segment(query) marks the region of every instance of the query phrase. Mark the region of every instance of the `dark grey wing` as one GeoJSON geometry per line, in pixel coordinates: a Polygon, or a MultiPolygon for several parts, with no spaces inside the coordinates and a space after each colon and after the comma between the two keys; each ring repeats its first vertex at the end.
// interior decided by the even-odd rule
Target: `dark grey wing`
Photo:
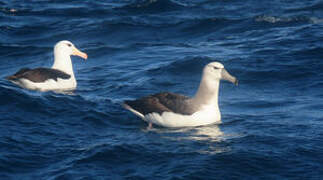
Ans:
{"type": "Polygon", "coordinates": [[[159,93],[157,94],[156,94],[144,97],[137,100],[131,101],[125,101],[124,103],[139,112],[145,115],[149,113],[155,112],[161,114],[164,112],[173,112],[186,115],[190,115],[190,114],[194,113],[186,102],[189,98],[185,96],[177,94],[171,93],[159,93]]]}
{"type": "Polygon", "coordinates": [[[136,100],[132,100],[126,101],[124,103],[144,115],[154,112],[161,114],[166,111],[168,112],[172,111],[166,107],[159,102],[158,98],[157,98],[153,96],[148,96],[136,100]]]}
{"type": "Polygon", "coordinates": [[[11,76],[7,77],[7,79],[11,80],[15,80],[23,78],[30,80],[30,81],[40,83],[38,82],[43,82],[49,79],[53,79],[53,80],[57,81],[58,78],[64,79],[68,79],[72,76],[62,71],[56,69],[44,68],[40,68],[32,69],[24,68],[20,70],[15,74],[11,76]]]}
{"type": "Polygon", "coordinates": [[[190,98],[186,96],[178,94],[166,92],[162,93],[156,94],[154,96],[158,98],[160,103],[162,104],[173,112],[185,115],[190,115],[194,113],[195,112],[193,108],[189,103],[188,101],[190,98]]]}

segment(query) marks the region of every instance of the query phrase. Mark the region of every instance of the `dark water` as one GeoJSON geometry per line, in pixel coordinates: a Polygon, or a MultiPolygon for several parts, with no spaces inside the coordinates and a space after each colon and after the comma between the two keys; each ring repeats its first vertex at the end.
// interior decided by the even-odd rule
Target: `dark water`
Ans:
{"type": "Polygon", "coordinates": [[[295,1],[287,0],[255,1],[217,0],[192,1],[176,0],[152,0],[68,1],[35,0],[25,1],[6,0],[0,2],[0,150],[0,179],[323,179],[323,173],[323,18],[323,2],[318,0],[295,1]],[[220,104],[223,124],[203,127],[173,129],[156,127],[148,131],[144,122],[119,106],[122,101],[162,91],[169,91],[190,95],[194,94],[199,82],[203,66],[212,61],[221,61],[228,71],[240,80],[240,85],[236,87],[223,81],[220,88],[220,104]],[[65,39],[70,40],[80,49],[89,54],[87,62],[73,56],[74,68],[79,88],[72,94],[42,93],[20,89],[3,78],[24,67],[52,66],[52,50],[55,43],[65,39]]]}

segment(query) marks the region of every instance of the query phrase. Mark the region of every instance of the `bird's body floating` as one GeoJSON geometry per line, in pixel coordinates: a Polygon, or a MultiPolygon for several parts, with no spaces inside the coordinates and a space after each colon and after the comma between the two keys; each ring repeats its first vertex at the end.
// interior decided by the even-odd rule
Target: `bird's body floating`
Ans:
{"type": "Polygon", "coordinates": [[[8,80],[21,87],[32,90],[46,91],[55,90],[60,91],[73,90],[76,88],[77,84],[74,74],[73,70],[72,63],[70,56],[73,55],[79,56],[87,60],[87,54],[84,53],[78,50],[71,42],[67,41],[60,41],[55,45],[54,50],[54,65],[50,68],[34,68],[36,69],[23,68],[21,69],[13,75],[7,77],[8,80]]]}
{"type": "Polygon", "coordinates": [[[176,127],[199,126],[222,122],[221,121],[221,116],[218,104],[218,98],[219,84],[221,79],[227,80],[237,85],[238,82],[236,78],[232,76],[226,71],[221,63],[213,62],[205,66],[199,88],[194,97],[190,98],[179,94],[165,92],[148,96],[135,100],[123,102],[124,107],[148,123],[150,128],[154,124],[166,127],[176,127]]]}

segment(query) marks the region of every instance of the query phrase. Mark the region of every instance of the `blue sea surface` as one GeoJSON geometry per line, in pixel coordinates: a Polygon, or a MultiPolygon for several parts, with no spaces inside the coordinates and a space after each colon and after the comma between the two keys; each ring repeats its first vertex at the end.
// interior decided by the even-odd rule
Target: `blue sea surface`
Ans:
{"type": "Polygon", "coordinates": [[[80,1],[48,0],[32,0],[28,1],[2,0],[0,6],[0,179],[186,179],[323,179],[323,2],[319,0],[277,0],[265,1],[247,0],[243,1],[233,0],[122,0],[84,0],[80,1]],[[190,128],[166,128],[156,127],[148,131],[147,124],[121,106],[122,102],[158,92],[168,91],[193,96],[198,87],[204,65],[214,60],[224,64],[228,72],[239,79],[239,87],[223,81],[220,87],[219,104],[222,115],[222,124],[190,128]],[[78,86],[74,92],[68,94],[31,91],[20,88],[4,79],[24,67],[50,67],[53,62],[53,47],[59,40],[71,40],[81,50],[87,53],[89,58],[85,61],[77,57],[72,57],[73,64],[78,86]]]}

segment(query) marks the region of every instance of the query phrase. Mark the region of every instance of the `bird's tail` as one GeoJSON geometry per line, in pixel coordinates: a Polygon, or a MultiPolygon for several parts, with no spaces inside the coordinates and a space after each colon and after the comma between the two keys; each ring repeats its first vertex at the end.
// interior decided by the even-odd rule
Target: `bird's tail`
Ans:
{"type": "Polygon", "coordinates": [[[128,102],[124,102],[122,105],[124,108],[130,111],[139,117],[143,119],[144,119],[144,115],[141,113],[137,111],[127,104],[126,103],[128,102]]]}
{"type": "Polygon", "coordinates": [[[9,76],[6,77],[7,80],[14,81],[19,79],[19,77],[20,77],[26,72],[30,70],[29,68],[23,68],[21,69],[13,75],[9,76]]]}
{"type": "Polygon", "coordinates": [[[14,81],[18,79],[17,76],[13,75],[9,76],[7,76],[6,79],[10,81],[14,81]]]}

